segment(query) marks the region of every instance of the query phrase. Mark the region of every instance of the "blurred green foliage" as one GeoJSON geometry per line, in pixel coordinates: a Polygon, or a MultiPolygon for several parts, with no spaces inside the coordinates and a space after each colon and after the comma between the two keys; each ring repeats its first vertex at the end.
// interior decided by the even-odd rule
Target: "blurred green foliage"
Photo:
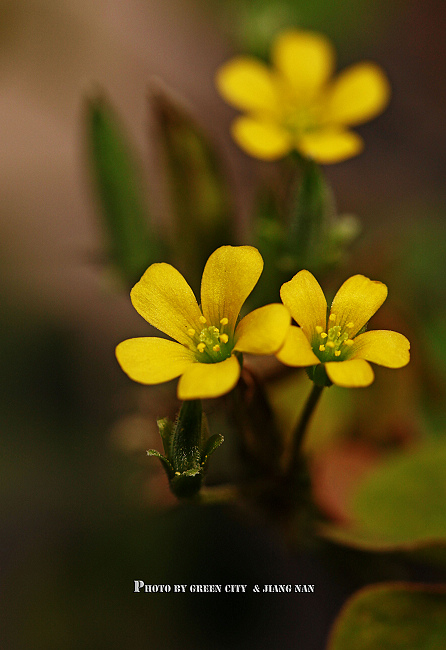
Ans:
{"type": "Polygon", "coordinates": [[[387,584],[365,588],[348,601],[335,627],[327,650],[443,650],[446,646],[446,587],[415,587],[409,584],[387,584]]]}
{"type": "Polygon", "coordinates": [[[226,0],[217,3],[217,10],[222,17],[223,25],[226,21],[228,31],[238,46],[246,52],[268,60],[272,37],[280,30],[290,27],[324,31],[338,44],[347,43],[349,53],[366,48],[379,33],[384,32],[407,4],[407,0],[395,0],[391,3],[381,0],[337,0],[329,1],[323,0],[314,0],[310,3],[306,0],[226,0]]]}
{"type": "Polygon", "coordinates": [[[412,450],[405,454],[401,452],[378,467],[358,487],[351,506],[355,523],[365,535],[388,544],[399,545],[409,543],[414,545],[441,542],[446,545],[446,484],[445,477],[446,455],[446,443],[442,442],[421,447],[418,451],[412,450]]]}
{"type": "Polygon", "coordinates": [[[179,97],[166,86],[160,84],[151,88],[149,100],[161,146],[162,156],[165,165],[160,165],[167,181],[169,207],[171,212],[166,218],[172,224],[173,235],[170,240],[171,254],[177,266],[187,273],[188,279],[194,289],[198,292],[203,268],[210,254],[219,246],[233,243],[233,218],[230,192],[221,161],[208,136],[197,123],[192,111],[183,98],[179,97]]]}

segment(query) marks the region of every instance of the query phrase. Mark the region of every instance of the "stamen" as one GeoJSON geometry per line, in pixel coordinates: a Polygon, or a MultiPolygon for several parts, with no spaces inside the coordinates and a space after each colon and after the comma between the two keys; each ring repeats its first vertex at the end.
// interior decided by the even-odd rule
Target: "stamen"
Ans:
{"type": "Polygon", "coordinates": [[[325,351],[325,345],[321,344],[319,347],[319,349],[321,352],[325,351]]]}
{"type": "Polygon", "coordinates": [[[316,325],[316,329],[315,327],[317,333],[320,334],[323,332],[323,328],[322,327],[318,325],[317,327],[316,325]]]}
{"type": "Polygon", "coordinates": [[[199,317],[199,321],[204,324],[205,323],[208,321],[206,319],[203,315],[199,317]]]}
{"type": "Polygon", "coordinates": [[[331,313],[329,316],[329,320],[333,322],[334,321],[336,320],[337,316],[335,314],[331,313]]]}
{"type": "Polygon", "coordinates": [[[220,338],[221,343],[226,344],[228,342],[229,338],[227,334],[222,334],[221,333],[220,338]]]}
{"type": "Polygon", "coordinates": [[[335,352],[335,356],[338,357],[341,355],[341,351],[340,350],[336,350],[335,352]]]}
{"type": "Polygon", "coordinates": [[[188,329],[188,332],[189,336],[192,336],[190,337],[194,336],[195,332],[196,331],[192,328],[188,329]]]}
{"type": "Polygon", "coordinates": [[[350,329],[354,327],[354,323],[351,321],[347,323],[346,326],[346,327],[350,329]]]}
{"type": "Polygon", "coordinates": [[[219,352],[220,350],[220,345],[217,344],[212,347],[214,348],[212,348],[214,352],[219,352]]]}
{"type": "Polygon", "coordinates": [[[344,342],[344,344],[348,346],[352,346],[354,342],[352,339],[346,339],[344,342]]]}
{"type": "Polygon", "coordinates": [[[328,334],[324,332],[321,333],[321,338],[325,339],[326,337],[327,339],[328,334]]]}
{"type": "Polygon", "coordinates": [[[331,348],[335,348],[335,343],[332,341],[328,341],[326,345],[331,348]]]}
{"type": "Polygon", "coordinates": [[[224,317],[220,320],[221,325],[225,326],[226,325],[227,325],[229,321],[228,318],[224,317]]]}
{"type": "Polygon", "coordinates": [[[201,353],[203,353],[206,347],[205,343],[202,342],[197,345],[197,350],[201,353]]]}

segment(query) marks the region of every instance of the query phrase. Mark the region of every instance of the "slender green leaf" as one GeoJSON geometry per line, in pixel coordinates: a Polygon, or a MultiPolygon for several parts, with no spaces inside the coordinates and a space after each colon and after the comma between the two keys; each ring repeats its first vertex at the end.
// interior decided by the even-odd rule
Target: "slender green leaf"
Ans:
{"type": "Polygon", "coordinates": [[[87,104],[86,119],[86,128],[92,173],[100,200],[107,240],[106,246],[112,262],[116,267],[125,281],[132,284],[137,281],[148,266],[160,256],[159,243],[156,239],[149,222],[149,213],[146,194],[143,184],[141,167],[129,139],[114,110],[103,97],[90,100],[87,104]]]}

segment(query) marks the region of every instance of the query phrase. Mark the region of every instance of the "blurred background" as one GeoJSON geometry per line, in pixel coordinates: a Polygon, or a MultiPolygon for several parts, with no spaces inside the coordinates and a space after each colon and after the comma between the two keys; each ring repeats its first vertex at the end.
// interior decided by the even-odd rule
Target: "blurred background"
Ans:
{"type": "MultiPolygon", "coordinates": [[[[225,243],[250,243],[250,223],[256,190],[263,182],[274,183],[278,166],[248,158],[231,142],[228,127],[235,113],[218,95],[213,85],[216,68],[236,52],[267,56],[272,36],[283,27],[294,26],[324,32],[336,45],[339,67],[370,58],[386,69],[394,90],[390,106],[382,116],[358,129],[367,144],[363,155],[324,170],[334,190],[339,211],[359,215],[363,230],[347,264],[328,281],[333,290],[350,274],[363,273],[387,283],[391,292],[378,325],[405,333],[412,341],[412,363],[400,373],[397,390],[393,376],[378,370],[375,386],[356,395],[335,387],[326,400],[331,424],[314,468],[315,494],[321,509],[339,521],[345,516],[343,501],[348,488],[333,468],[346,466],[359,473],[387,448],[443,436],[445,387],[446,247],[446,58],[445,54],[446,6],[442,1],[323,0],[219,0],[127,0],[0,0],[0,171],[1,420],[2,605],[6,636],[2,648],[20,649],[253,647],[323,649],[331,623],[348,595],[361,585],[378,579],[417,577],[418,565],[318,542],[292,553],[276,530],[256,513],[227,506],[178,506],[154,460],[146,458],[145,449],[160,446],[154,417],[176,413],[175,383],[152,389],[131,384],[114,359],[114,346],[123,339],[147,334],[149,328],[131,307],[128,289],[108,267],[105,228],[89,167],[85,118],[87,101],[101,93],[120,117],[140,163],[153,227],[160,232],[170,232],[167,183],[157,140],[157,113],[148,104],[154,88],[167,87],[186,104],[221,160],[229,191],[232,221],[225,243]],[[234,595],[230,597],[133,594],[133,580],[155,584],[316,584],[316,595],[234,595]],[[368,441],[366,451],[355,448],[358,438],[368,441]],[[347,445],[338,443],[341,419],[347,445]]],[[[226,450],[217,451],[212,479],[216,483],[237,475],[236,444],[229,439],[226,450]]]]}

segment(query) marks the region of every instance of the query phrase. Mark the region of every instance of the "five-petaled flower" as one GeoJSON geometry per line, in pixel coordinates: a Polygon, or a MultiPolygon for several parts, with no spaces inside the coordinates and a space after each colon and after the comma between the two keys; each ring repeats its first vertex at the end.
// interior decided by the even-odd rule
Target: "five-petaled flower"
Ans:
{"type": "Polygon", "coordinates": [[[134,338],[122,342],[115,348],[118,362],[131,379],[144,384],[158,384],[181,376],[178,385],[178,397],[183,400],[217,397],[231,390],[236,384],[240,375],[240,363],[235,353],[274,354],[282,345],[290,325],[290,314],[283,304],[269,304],[253,311],[237,322],[241,308],[256,284],[263,269],[263,260],[258,250],[250,246],[223,246],[216,250],[206,263],[201,282],[201,309],[198,305],[192,290],[182,275],[171,265],[163,263],[152,264],[131,291],[131,299],[134,307],[149,323],[175,340],[153,337],[134,338]]]}
{"type": "Polygon", "coordinates": [[[216,80],[219,91],[226,101],[247,114],[235,119],[232,125],[232,135],[241,148],[252,156],[266,160],[278,159],[295,149],[304,156],[323,164],[339,162],[360,153],[364,144],[360,136],[347,128],[368,121],[383,111],[390,97],[390,87],[386,76],[379,66],[371,62],[362,62],[346,69],[330,81],[334,68],[335,55],[331,44],[322,34],[292,29],[279,34],[272,46],[272,69],[253,57],[239,56],[229,61],[219,69],[216,80]]]}
{"type": "Polygon", "coordinates": [[[373,382],[374,374],[368,361],[391,368],[401,368],[409,362],[410,356],[409,352],[410,344],[406,337],[401,334],[387,330],[361,331],[385,300],[387,296],[387,286],[380,282],[373,281],[362,275],[355,275],[346,280],[337,293],[327,318],[327,303],[322,289],[312,274],[306,270],[302,270],[281,287],[281,298],[300,327],[291,326],[284,344],[276,356],[284,363],[292,366],[313,367],[313,376],[323,380],[323,373],[317,372],[323,365],[330,381],[338,386],[351,387],[367,386],[373,382]]]}

